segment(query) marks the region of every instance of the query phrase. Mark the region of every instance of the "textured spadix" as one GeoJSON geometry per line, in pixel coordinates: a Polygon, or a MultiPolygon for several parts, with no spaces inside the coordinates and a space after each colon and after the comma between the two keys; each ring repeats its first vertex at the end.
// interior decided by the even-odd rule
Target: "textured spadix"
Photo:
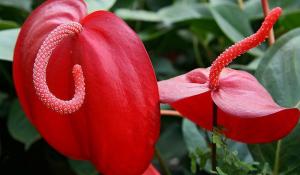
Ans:
{"type": "Polygon", "coordinates": [[[225,135],[232,139],[248,143],[255,143],[270,142],[281,138],[286,135],[294,128],[298,121],[299,115],[299,110],[281,107],[277,105],[269,94],[259,82],[250,74],[246,72],[223,68],[239,55],[256,46],[264,40],[272,27],[277,20],[281,13],[281,8],[275,8],[265,19],[260,29],[253,35],[235,44],[221,54],[215,61],[210,68],[204,69],[196,69],[186,74],[167,80],[159,82],[160,98],[161,102],[170,104],[183,115],[192,120],[201,126],[209,130],[213,130],[213,102],[217,105],[218,109],[217,114],[217,125],[221,127],[225,135]]]}
{"type": "MultiPolygon", "coordinates": [[[[156,79],[148,56],[142,43],[135,33],[120,19],[110,12],[100,11],[87,15],[85,3],[81,0],[48,0],[33,12],[22,27],[15,50],[13,69],[15,86],[22,106],[27,116],[48,143],[61,153],[72,158],[91,160],[100,172],[106,175],[141,175],[148,167],[153,155],[154,145],[157,140],[160,126],[159,103],[156,79]],[[64,24],[81,24],[80,32],[71,28],[68,34],[61,39],[46,40],[50,33],[64,24]],[[70,110],[63,110],[71,106],[79,106],[70,110]],[[35,62],[40,65],[33,71],[35,62]],[[70,100],[75,103],[64,106],[70,100]],[[43,95],[52,94],[51,99],[43,95]],[[47,64],[42,63],[49,58],[47,64]],[[62,105],[61,109],[55,108],[62,105]],[[40,50],[41,56],[37,56],[40,50]],[[42,46],[46,41],[47,45],[42,46]]],[[[60,37],[65,34],[62,31],[61,35],[54,35],[60,37]]]]}

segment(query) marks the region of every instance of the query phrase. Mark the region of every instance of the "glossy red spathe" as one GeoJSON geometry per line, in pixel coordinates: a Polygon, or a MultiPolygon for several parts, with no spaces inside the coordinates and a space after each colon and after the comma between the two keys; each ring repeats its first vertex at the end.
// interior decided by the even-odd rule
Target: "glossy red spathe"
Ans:
{"type": "Polygon", "coordinates": [[[109,175],[140,175],[147,169],[153,156],[154,146],[158,138],[160,123],[158,91],[155,76],[147,53],[142,43],[135,33],[120,19],[110,12],[98,11],[88,15],[85,3],[81,0],[48,0],[33,12],[22,27],[15,50],[13,66],[14,80],[18,96],[26,115],[35,126],[48,143],[61,153],[72,158],[78,159],[91,160],[101,173],[109,175]],[[78,85],[84,85],[79,88],[79,92],[86,92],[80,96],[81,102],[76,104],[80,107],[68,112],[60,112],[53,109],[41,100],[40,96],[44,95],[45,89],[38,93],[37,88],[45,88],[45,86],[34,86],[33,75],[34,63],[37,57],[38,52],[48,35],[60,25],[74,23],[82,24],[82,30],[71,36],[67,36],[55,46],[47,64],[45,75],[47,88],[57,98],[66,101],[76,97],[76,75],[78,80],[84,80],[78,85]],[[71,70],[75,71],[74,83],[71,70]]]}
{"type": "Polygon", "coordinates": [[[150,165],[147,170],[142,174],[145,175],[160,175],[160,174],[155,168],[153,165],[150,165]]]}
{"type": "Polygon", "coordinates": [[[213,130],[213,104],[215,103],[218,108],[217,113],[217,125],[221,127],[225,135],[229,138],[247,143],[260,143],[269,142],[280,139],[286,135],[295,127],[298,122],[299,116],[299,110],[294,108],[285,108],[277,105],[269,94],[259,82],[252,75],[246,72],[225,68],[223,68],[239,55],[256,46],[262,42],[267,37],[269,32],[281,13],[281,8],[274,8],[265,19],[261,27],[256,33],[232,46],[222,53],[214,62],[210,68],[204,68],[196,69],[186,74],[167,80],[159,82],[160,98],[161,102],[170,104],[183,115],[190,119],[199,125],[209,130],[213,130]]]}

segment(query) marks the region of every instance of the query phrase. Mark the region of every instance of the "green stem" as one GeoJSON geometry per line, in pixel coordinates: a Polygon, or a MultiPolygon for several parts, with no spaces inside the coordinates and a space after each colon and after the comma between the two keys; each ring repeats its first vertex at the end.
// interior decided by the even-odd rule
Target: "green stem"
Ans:
{"type": "Polygon", "coordinates": [[[245,9],[244,8],[244,1],[242,0],[237,0],[238,2],[238,4],[241,10],[245,9]]]}
{"type": "Polygon", "coordinates": [[[277,141],[277,144],[276,151],[274,164],[273,175],[279,175],[280,161],[280,155],[282,140],[278,140],[280,141],[277,141]]]}
{"type": "MultiPolygon", "coordinates": [[[[214,172],[216,171],[217,163],[217,151],[216,144],[213,142],[212,141],[211,148],[211,159],[212,171],[214,172]]],[[[213,105],[213,128],[217,127],[217,106],[214,102],[213,105]]]]}
{"type": "Polygon", "coordinates": [[[171,175],[171,173],[167,165],[161,155],[160,150],[159,152],[158,148],[155,148],[155,154],[159,162],[161,168],[163,172],[163,174],[167,175],[171,175]]]}
{"type": "Polygon", "coordinates": [[[194,36],[193,39],[193,45],[194,55],[197,63],[199,67],[204,67],[204,65],[202,61],[198,46],[199,46],[199,42],[197,38],[197,37],[194,36]]]}

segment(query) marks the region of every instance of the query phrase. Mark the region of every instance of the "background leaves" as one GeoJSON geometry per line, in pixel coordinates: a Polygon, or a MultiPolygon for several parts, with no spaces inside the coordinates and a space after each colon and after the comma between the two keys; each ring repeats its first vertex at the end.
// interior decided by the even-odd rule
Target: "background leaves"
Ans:
{"type": "Polygon", "coordinates": [[[0,31],[0,40],[2,40],[0,47],[0,59],[8,61],[12,61],[13,57],[13,52],[16,42],[17,37],[19,32],[19,29],[10,29],[8,30],[4,30],[0,31]]]}
{"type": "MultiPolygon", "coordinates": [[[[198,67],[208,67],[217,55],[233,43],[255,32],[261,23],[263,16],[260,0],[244,0],[243,8],[234,0],[128,0],[124,1],[110,0],[86,0],[89,12],[102,9],[114,12],[126,21],[139,35],[143,41],[150,55],[158,80],[166,79],[186,72],[198,67]]],[[[31,11],[39,5],[44,0],[0,0],[0,149],[0,174],[6,175],[23,174],[39,175],[76,174],[93,175],[98,174],[89,162],[70,160],[59,154],[44,142],[25,117],[17,101],[13,86],[12,73],[12,62],[14,46],[20,27],[31,11]]],[[[300,21],[300,0],[269,0],[271,7],[279,6],[283,8],[283,14],[275,27],[277,42],[268,49],[266,44],[252,50],[233,62],[230,67],[247,71],[256,75],[260,82],[265,86],[280,105],[300,108],[300,90],[300,21]]],[[[161,136],[157,148],[172,174],[177,175],[206,174],[209,170],[210,162],[207,157],[210,153],[210,148],[207,142],[210,137],[202,130],[190,121],[164,116],[162,120],[161,136]]],[[[254,174],[271,174],[273,167],[278,144],[274,143],[261,145],[247,145],[227,140],[227,147],[230,152],[238,152],[237,157],[246,164],[256,162],[258,169],[254,174]]],[[[299,174],[299,165],[300,125],[290,135],[282,140],[279,152],[279,171],[283,174],[299,174]]],[[[228,173],[226,165],[220,164],[219,173],[228,173]]],[[[156,156],[152,162],[158,169],[162,170],[156,156]]],[[[168,105],[161,108],[169,109],[168,105]]]]}
{"type": "Polygon", "coordinates": [[[12,102],[12,105],[9,113],[8,124],[7,122],[8,128],[8,129],[13,138],[25,144],[25,149],[28,149],[31,145],[33,143],[39,139],[41,138],[39,134],[36,130],[29,122],[25,115],[21,109],[19,102],[16,100],[12,102]]]}
{"type": "MultiPolygon", "coordinates": [[[[300,29],[295,29],[285,34],[271,47],[267,51],[261,59],[262,59],[256,73],[257,77],[260,81],[268,90],[272,95],[275,101],[283,106],[290,107],[299,107],[300,95],[299,91],[300,87],[300,48],[299,44],[300,38],[300,29]]],[[[300,147],[300,124],[294,130],[294,131],[281,141],[276,143],[270,144],[254,145],[250,146],[252,152],[257,161],[270,163],[273,167],[275,164],[275,154],[277,150],[279,152],[278,156],[280,161],[278,165],[279,169],[279,172],[286,174],[297,174],[300,170],[300,164],[299,166],[300,159],[298,155],[298,147],[300,147]]]]}

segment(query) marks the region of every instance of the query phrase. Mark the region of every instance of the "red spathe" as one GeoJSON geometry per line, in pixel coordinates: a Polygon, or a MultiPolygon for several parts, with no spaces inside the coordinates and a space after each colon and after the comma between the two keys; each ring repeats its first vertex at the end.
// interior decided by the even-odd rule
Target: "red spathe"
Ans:
{"type": "Polygon", "coordinates": [[[109,175],[140,175],[146,170],[153,156],[154,145],[158,138],[160,123],[158,92],[155,75],[147,53],[142,43],[135,33],[120,19],[113,14],[105,11],[98,11],[87,16],[85,3],[81,0],[48,0],[33,12],[22,27],[15,50],[13,69],[15,86],[22,106],[27,116],[50,145],[63,154],[73,158],[91,160],[100,172],[109,175]],[[37,53],[43,41],[52,30],[58,26],[70,22],[80,22],[84,30],[79,34],[64,40],[53,52],[47,69],[47,81],[50,91],[61,99],[71,99],[74,93],[74,84],[72,76],[72,68],[76,63],[82,66],[86,87],[86,94],[83,106],[75,113],[68,115],[62,115],[49,109],[38,99],[33,86],[32,74],[33,64],[37,53]]]}
{"type": "Polygon", "coordinates": [[[247,143],[261,143],[275,141],[285,136],[295,127],[298,122],[299,114],[299,110],[294,108],[284,108],[277,105],[269,94],[259,82],[252,75],[247,72],[224,68],[220,76],[218,89],[210,91],[208,83],[209,73],[209,69],[198,68],[188,73],[171,79],[159,82],[160,99],[162,103],[166,103],[170,104],[183,115],[205,128],[209,130],[213,130],[213,103],[217,104],[218,110],[217,124],[222,127],[225,135],[229,138],[247,143]]]}

